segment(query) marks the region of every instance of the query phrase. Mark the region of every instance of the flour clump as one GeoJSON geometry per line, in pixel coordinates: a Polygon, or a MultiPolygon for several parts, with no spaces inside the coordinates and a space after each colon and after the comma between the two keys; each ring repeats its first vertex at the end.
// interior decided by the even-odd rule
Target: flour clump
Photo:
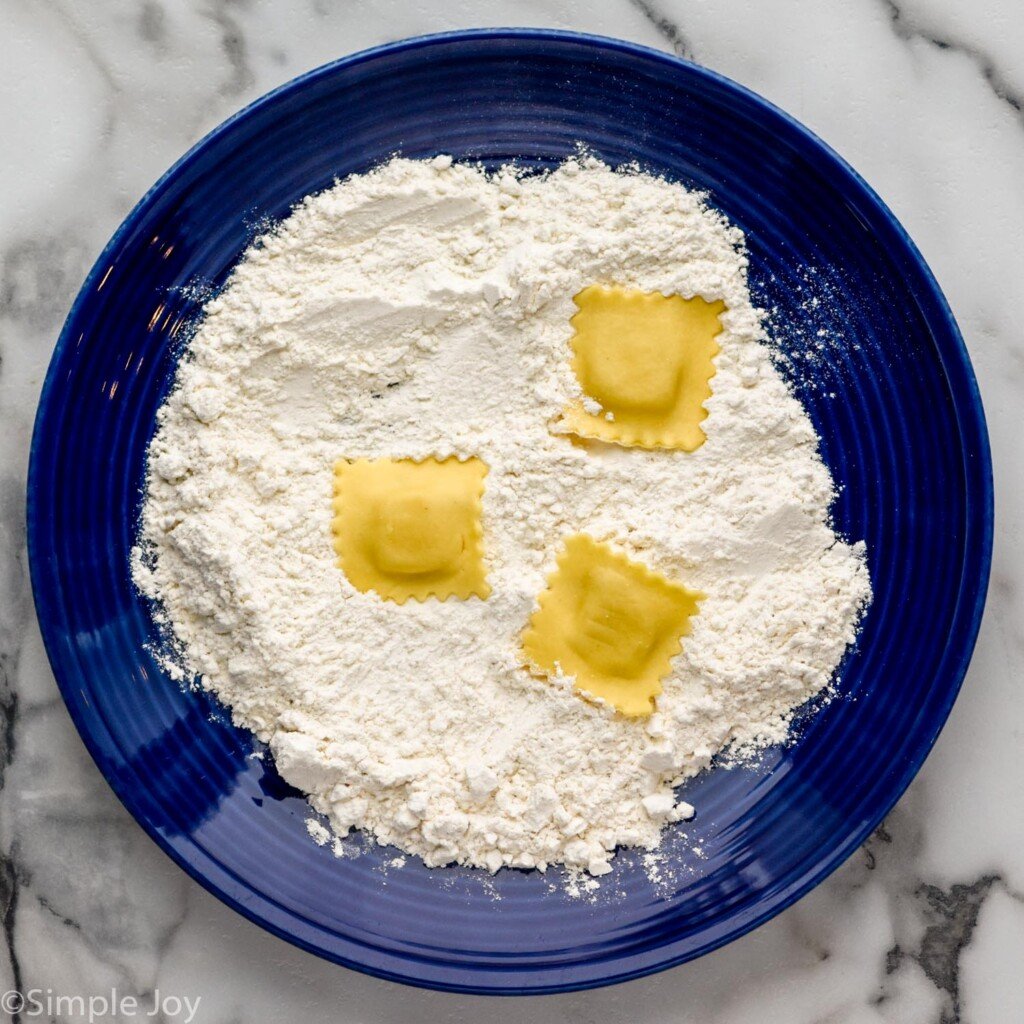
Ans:
{"type": "Polygon", "coordinates": [[[140,590],[157,600],[179,650],[180,668],[229,705],[235,721],[267,741],[283,778],[304,791],[338,835],[356,827],[435,866],[458,862],[492,870],[562,863],[602,875],[619,845],[655,848],[666,824],[693,816],[672,788],[706,767],[718,751],[784,741],[794,709],[827,688],[871,595],[863,545],[837,538],[828,519],[834,489],[809,418],[778,375],[748,293],[742,235],[693,193],[665,180],[580,157],[545,175],[493,174],[440,157],[426,162],[398,159],[310,198],[248,250],[223,290],[208,303],[163,407],[149,452],[147,491],[132,569],[140,590]],[[691,453],[574,443],[557,429],[560,410],[582,398],[567,357],[574,294],[601,283],[725,302],[703,445],[691,453]],[[573,692],[570,679],[538,679],[524,668],[519,641],[566,536],[583,533],[706,595],[648,719],[628,719],[573,692]],[[331,539],[332,467],[338,459],[440,459],[480,459],[489,467],[481,499],[489,597],[395,603],[356,589],[337,566],[331,539]]]}

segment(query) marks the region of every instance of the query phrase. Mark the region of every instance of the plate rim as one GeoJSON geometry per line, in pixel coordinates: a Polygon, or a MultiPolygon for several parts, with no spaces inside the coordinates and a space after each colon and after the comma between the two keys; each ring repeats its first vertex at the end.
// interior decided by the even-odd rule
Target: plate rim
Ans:
{"type": "MultiPolygon", "coordinates": [[[[174,162],[136,202],[103,248],[76,294],[50,357],[33,422],[26,481],[26,525],[29,572],[36,615],[50,667],[76,730],[105,780],[136,823],[186,873],[227,906],[275,936],[314,955],[368,975],[421,988],[471,994],[496,995],[552,994],[602,987],[650,975],[706,955],[764,924],[818,886],[858,849],[901,798],[927,758],[946,722],[962,687],[978,638],[990,578],[994,536],[994,483],[990,441],[979,387],[962,333],[935,276],[905,228],[866,180],[832,147],[800,121],[753,90],[709,68],[652,47],[600,34],[532,27],[466,28],[414,36],[354,52],[313,68],[264,93],[215,126],[174,162]],[[320,78],[374,59],[445,43],[500,40],[579,43],[597,52],[618,51],[659,63],[677,72],[712,82],[784,122],[857,190],[895,233],[928,290],[951,343],[952,352],[964,391],[954,410],[959,427],[969,421],[980,443],[977,452],[961,451],[965,463],[972,458],[979,460],[972,474],[982,486],[977,509],[969,501],[965,547],[973,531],[981,558],[977,573],[969,577],[976,591],[972,607],[963,609],[966,574],[961,574],[954,618],[962,639],[962,655],[949,671],[946,699],[935,711],[931,731],[871,817],[860,822],[826,859],[781,889],[766,908],[750,910],[733,921],[733,926],[693,949],[596,977],[572,977],[580,967],[525,967],[502,975],[532,984],[500,985],[497,980],[486,984],[423,977],[335,954],[285,929],[207,875],[161,834],[157,826],[141,812],[130,790],[109,773],[91,729],[70,700],[71,681],[64,669],[51,598],[46,595],[45,584],[57,584],[56,559],[42,550],[37,534],[39,518],[35,480],[38,469],[44,420],[51,405],[58,371],[83,305],[107,267],[108,260],[154,199],[192,162],[243,119],[320,78]]],[[[442,972],[497,977],[497,969],[449,965],[442,972]]],[[[395,953],[378,954],[383,961],[413,963],[395,953]]],[[[639,954],[628,954],[619,963],[635,961],[639,954]]]]}

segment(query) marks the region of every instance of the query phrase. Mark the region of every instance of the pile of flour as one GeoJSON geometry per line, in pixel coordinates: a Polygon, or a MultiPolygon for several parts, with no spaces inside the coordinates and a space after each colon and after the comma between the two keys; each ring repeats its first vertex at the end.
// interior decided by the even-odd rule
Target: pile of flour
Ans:
{"type": "Polygon", "coordinates": [[[673,800],[672,785],[700,771],[723,746],[751,747],[784,740],[791,711],[827,687],[871,594],[862,545],[838,540],[828,525],[833,488],[809,420],[775,371],[747,286],[741,233],[684,188],[641,173],[617,173],[593,159],[572,159],[547,176],[489,175],[441,156],[427,163],[398,159],[309,199],[249,250],[191,340],[150,449],[148,491],[133,572],[141,590],[158,600],[180,646],[180,668],[230,704],[235,720],[268,741],[280,771],[341,834],[356,826],[434,865],[545,867],[558,861],[603,875],[618,844],[654,848],[665,823],[693,813],[673,800]],[[569,363],[573,295],[596,282],[726,301],[704,446],[692,453],[574,444],[552,430],[561,410],[580,393],[569,363]],[[613,542],[633,558],[707,596],[649,720],[630,720],[578,697],[568,684],[539,681],[523,668],[518,641],[565,536],[578,532],[613,542]],[[332,464],[339,458],[420,457],[479,456],[490,468],[482,498],[490,599],[394,603],[355,590],[336,565],[331,536],[332,464]]]}

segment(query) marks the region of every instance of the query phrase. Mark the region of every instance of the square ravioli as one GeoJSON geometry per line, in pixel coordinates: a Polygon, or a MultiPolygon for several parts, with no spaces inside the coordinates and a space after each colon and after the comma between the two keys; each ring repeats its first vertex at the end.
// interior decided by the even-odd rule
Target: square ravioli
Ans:
{"type": "Polygon", "coordinates": [[[651,715],[664,678],[670,670],[670,659],[681,650],[681,639],[690,633],[690,621],[704,595],[668,580],[608,546],[582,533],[567,538],[546,590],[538,598],[539,609],[533,614],[522,642],[528,665],[546,675],[561,673],[574,678],[576,689],[607,702],[629,718],[651,715]]]}
{"type": "Polygon", "coordinates": [[[706,440],[701,424],[708,414],[703,405],[712,393],[710,381],[715,372],[714,357],[721,350],[714,339],[723,329],[718,315],[726,309],[724,303],[617,287],[596,285],[585,288],[573,298],[579,311],[573,316],[572,367],[586,398],[566,409],[562,422],[572,432],[582,437],[636,447],[695,450],[706,440]]]}
{"type": "Polygon", "coordinates": [[[417,461],[411,459],[339,460],[334,467],[334,517],[331,523],[337,563],[355,588],[401,604],[410,598],[423,601],[430,597],[485,598],[490,594],[484,562],[481,500],[487,467],[479,458],[460,459],[452,458],[417,461]]]}

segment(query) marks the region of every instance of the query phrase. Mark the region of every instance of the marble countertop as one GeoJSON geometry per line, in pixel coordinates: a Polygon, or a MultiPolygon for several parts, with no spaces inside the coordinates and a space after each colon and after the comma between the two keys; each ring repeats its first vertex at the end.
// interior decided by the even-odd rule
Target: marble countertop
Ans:
{"type": "Polygon", "coordinates": [[[58,995],[134,994],[141,1014],[161,1004],[156,1020],[185,1021],[190,1010],[165,998],[201,999],[191,1018],[202,1024],[300,1019],[307,1022],[488,1021],[748,1024],[1016,1024],[1024,1020],[1024,698],[1024,472],[1019,441],[1024,403],[1024,341],[1014,309],[1024,287],[1024,8],[1012,0],[538,0],[421,4],[400,0],[5,0],[0,13],[0,601],[0,989],[50,991],[49,1019],[76,1019],[73,1005],[51,1003],[58,995]],[[807,123],[852,162],[890,204],[929,260],[959,319],[980,381],[992,436],[997,482],[997,538],[989,605],[969,677],[947,727],[917,780],[870,842],[818,889],[768,925],[700,961],[613,989],[539,999],[492,1001],[413,990],[337,968],[290,947],[234,914],[174,867],[123,810],[83,748],[58,695],[38,634],[29,590],[24,539],[24,482],[30,432],[39,388],[62,321],[88,267],[126,212],[159,174],[206,131],[251,99],[303,71],[350,51],[412,34],[475,25],[540,25],[620,36],[687,56],[750,86],[807,123]]]}

